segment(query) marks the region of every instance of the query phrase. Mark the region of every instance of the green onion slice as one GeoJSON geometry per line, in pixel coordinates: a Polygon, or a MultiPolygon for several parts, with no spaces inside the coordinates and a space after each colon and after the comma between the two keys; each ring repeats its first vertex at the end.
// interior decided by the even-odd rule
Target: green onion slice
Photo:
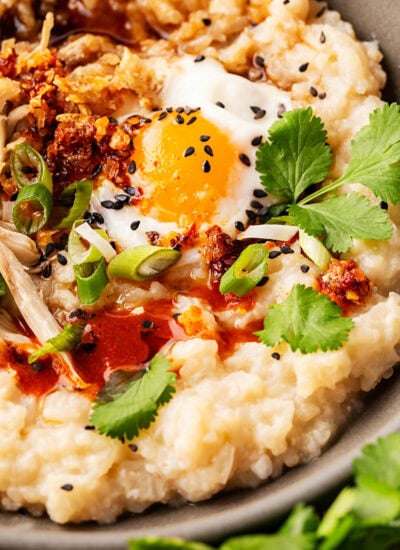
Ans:
{"type": "Polygon", "coordinates": [[[74,350],[80,342],[85,325],[86,324],[82,322],[74,324],[66,324],[61,333],[54,337],[47,340],[42,347],[29,355],[28,360],[29,364],[36,362],[39,358],[50,353],[55,353],[74,350]]]}
{"type": "Polygon", "coordinates": [[[60,229],[70,228],[76,220],[80,219],[87,210],[89,206],[93,185],[91,180],[84,180],[72,183],[64,190],[55,202],[52,217],[52,227],[60,229]]]}
{"type": "Polygon", "coordinates": [[[168,248],[153,246],[149,245],[145,245],[125,250],[112,259],[108,267],[108,273],[113,276],[136,281],[142,281],[157,276],[175,264],[180,259],[181,255],[179,251],[168,248]]]}
{"type": "Polygon", "coordinates": [[[219,289],[221,293],[233,293],[240,297],[245,295],[260,282],[267,273],[268,265],[268,251],[263,244],[252,244],[242,251],[239,257],[229,269],[224,274],[221,279],[219,289]]]}
{"type": "MultiPolygon", "coordinates": [[[[73,264],[78,265],[97,262],[102,259],[103,256],[100,250],[90,243],[86,246],[83,241],[81,235],[75,230],[81,225],[87,222],[83,220],[76,220],[74,223],[71,231],[69,235],[68,246],[68,252],[73,264]]],[[[106,241],[108,241],[108,235],[103,229],[96,229],[95,232],[106,241]]]]}
{"type": "Polygon", "coordinates": [[[22,188],[19,192],[13,210],[13,220],[16,227],[19,232],[27,235],[38,232],[46,223],[50,215],[52,204],[52,195],[48,188],[40,183],[36,183],[22,188]]]}
{"type": "Polygon", "coordinates": [[[305,255],[309,257],[317,266],[321,271],[325,271],[327,269],[332,257],[331,255],[323,243],[316,237],[306,234],[303,230],[299,230],[299,244],[301,248],[305,255]]]}
{"type": "Polygon", "coordinates": [[[85,263],[74,266],[74,271],[77,284],[78,295],[81,303],[84,304],[92,304],[98,300],[108,282],[108,279],[104,257],[100,260],[93,263],[85,263]]]}
{"type": "Polygon", "coordinates": [[[31,185],[40,184],[47,188],[51,194],[53,188],[51,172],[44,161],[42,156],[34,149],[26,143],[22,143],[17,145],[11,154],[11,171],[14,179],[20,188],[31,185]]]}

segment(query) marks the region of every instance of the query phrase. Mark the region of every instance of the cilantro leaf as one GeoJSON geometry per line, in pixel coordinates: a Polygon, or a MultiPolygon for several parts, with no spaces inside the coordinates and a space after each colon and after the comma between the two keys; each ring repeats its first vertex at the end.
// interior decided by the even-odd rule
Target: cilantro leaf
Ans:
{"type": "MultiPolygon", "coordinates": [[[[389,525],[355,529],[351,532],[349,536],[340,547],[340,550],[353,550],[356,548],[359,550],[393,550],[400,547],[400,525],[392,521],[389,525]]],[[[325,550],[322,546],[320,550],[325,550]]]]}
{"type": "Polygon", "coordinates": [[[155,418],[159,407],[170,400],[175,390],[173,386],[176,380],[176,375],[169,371],[170,365],[166,358],[158,354],[151,361],[149,370],[139,379],[132,380],[126,385],[118,384],[118,388],[115,392],[112,380],[107,384],[94,404],[90,418],[91,423],[95,426],[100,433],[123,440],[124,438],[131,439],[139,434],[139,430],[148,428],[155,418]]]}
{"type": "Polygon", "coordinates": [[[358,132],[352,142],[351,153],[351,161],[345,173],[337,182],[338,184],[349,183],[360,183],[371,189],[375,195],[386,201],[396,204],[400,202],[400,105],[395,104],[389,105],[385,103],[382,109],[376,109],[370,116],[370,123],[358,132]]]}
{"type": "Polygon", "coordinates": [[[348,335],[354,324],[352,319],[341,317],[342,309],[327,297],[303,285],[298,284],[293,287],[288,298],[281,303],[270,306],[264,320],[264,330],[255,333],[265,345],[272,346],[282,341],[286,341],[294,352],[299,349],[302,353],[311,353],[320,349],[324,351],[338,349],[348,339],[348,335]]]}
{"type": "Polygon", "coordinates": [[[357,479],[363,476],[371,476],[376,480],[382,482],[395,489],[400,489],[400,433],[396,433],[390,435],[383,439],[378,439],[377,443],[365,446],[362,452],[362,456],[354,461],[354,471],[357,479]]]}
{"type": "Polygon", "coordinates": [[[301,503],[296,505],[289,516],[279,530],[279,534],[290,534],[295,535],[312,532],[315,532],[319,523],[319,518],[312,506],[301,503]]]}
{"type": "Polygon", "coordinates": [[[129,541],[129,550],[212,550],[212,547],[203,543],[193,542],[178,538],[164,538],[152,536],[129,541]]]}
{"type": "Polygon", "coordinates": [[[272,125],[269,131],[269,141],[260,146],[257,152],[256,170],[261,174],[261,181],[266,190],[276,196],[284,198],[290,202],[295,202],[301,194],[312,184],[317,183],[325,179],[328,173],[331,162],[331,149],[325,142],[327,135],[320,118],[314,116],[311,108],[289,111],[279,120],[272,125]]]}
{"type": "Polygon", "coordinates": [[[289,214],[293,219],[293,223],[297,225],[307,233],[313,236],[324,235],[324,241],[326,246],[336,252],[345,252],[351,247],[353,238],[385,240],[392,236],[393,230],[389,220],[387,212],[378,206],[372,206],[366,197],[357,193],[352,193],[331,198],[319,203],[315,203],[304,205],[290,205],[289,214]]]}
{"type": "Polygon", "coordinates": [[[220,548],[220,550],[277,550],[279,547],[279,550],[315,550],[315,536],[311,534],[292,535],[286,534],[278,534],[276,535],[251,535],[236,537],[227,540],[220,548]]]}

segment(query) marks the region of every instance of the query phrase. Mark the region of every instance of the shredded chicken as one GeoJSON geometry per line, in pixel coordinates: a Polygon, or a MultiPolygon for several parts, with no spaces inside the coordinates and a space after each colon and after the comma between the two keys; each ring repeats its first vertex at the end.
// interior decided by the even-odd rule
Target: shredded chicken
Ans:
{"type": "Polygon", "coordinates": [[[31,344],[31,340],[26,336],[20,333],[19,329],[15,325],[12,318],[4,309],[0,309],[0,338],[4,340],[13,342],[21,344],[31,344]]]}
{"type": "MultiPolygon", "coordinates": [[[[0,240],[0,272],[5,280],[8,287],[22,316],[29,327],[42,345],[48,340],[56,336],[61,332],[61,329],[46,305],[36,288],[32,280],[11,250],[0,240]]],[[[69,382],[76,388],[82,389],[87,386],[76,371],[71,357],[69,353],[63,352],[58,355],[63,362],[55,362],[55,368],[61,369],[58,373],[61,377],[66,374],[69,382]]]]}
{"type": "Polygon", "coordinates": [[[0,223],[0,239],[15,255],[19,262],[26,266],[31,266],[38,262],[40,254],[34,241],[27,236],[17,232],[13,224],[2,221],[0,223]]]}

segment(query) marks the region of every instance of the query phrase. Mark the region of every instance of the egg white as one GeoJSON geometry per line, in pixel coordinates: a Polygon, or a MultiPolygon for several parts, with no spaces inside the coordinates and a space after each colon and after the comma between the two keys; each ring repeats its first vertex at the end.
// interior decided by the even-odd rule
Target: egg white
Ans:
{"type": "MultiPolygon", "coordinates": [[[[201,109],[201,114],[226,134],[237,150],[238,156],[236,171],[238,176],[236,183],[229,188],[229,196],[219,199],[217,212],[210,216],[207,226],[217,224],[226,232],[232,236],[236,235],[235,222],[240,221],[245,224],[248,220],[245,211],[250,208],[250,203],[254,198],[253,193],[254,189],[261,189],[259,174],[255,171],[256,152],[257,148],[250,143],[257,136],[266,137],[270,126],[277,120],[282,112],[296,108],[289,94],[266,82],[252,82],[243,77],[228,73],[218,61],[211,59],[205,59],[197,63],[194,57],[185,55],[170,65],[163,87],[159,94],[159,105],[164,108],[171,107],[188,106],[201,109]],[[257,118],[251,107],[256,107],[265,110],[266,114],[261,118],[257,118]],[[250,166],[246,166],[238,160],[241,152],[250,159],[250,166]]],[[[106,209],[100,203],[107,200],[115,201],[115,195],[121,193],[121,189],[106,180],[95,192],[92,201],[92,209],[102,214],[110,238],[118,243],[120,247],[127,248],[149,243],[146,232],[155,231],[162,236],[174,232],[182,233],[186,228],[179,226],[178,217],[176,222],[161,222],[154,217],[144,216],[136,205],[127,205],[121,210],[106,209]],[[130,228],[133,221],[140,221],[139,227],[134,231],[130,228]]],[[[258,200],[264,205],[269,205],[272,201],[268,197],[258,200]]],[[[132,176],[132,185],[138,185],[138,173],[132,176]]]]}

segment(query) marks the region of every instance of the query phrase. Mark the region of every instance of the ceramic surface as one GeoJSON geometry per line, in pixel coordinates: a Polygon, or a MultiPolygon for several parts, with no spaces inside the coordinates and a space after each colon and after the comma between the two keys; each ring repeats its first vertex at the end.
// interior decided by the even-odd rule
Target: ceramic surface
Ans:
{"type": "MultiPolygon", "coordinates": [[[[251,491],[235,491],[197,505],[189,505],[179,508],[157,507],[139,516],[122,519],[114,525],[104,526],[89,524],[72,527],[64,527],[53,524],[47,519],[35,519],[19,514],[0,514],[0,548],[10,550],[95,550],[126,550],[129,537],[151,534],[185,537],[208,541],[218,539],[239,532],[261,529],[269,522],[275,521],[300,500],[313,500],[325,494],[345,481],[351,470],[351,463],[364,444],[375,440],[379,436],[400,429],[400,376],[396,376],[384,383],[369,399],[363,414],[351,424],[334,445],[319,459],[310,464],[288,472],[278,480],[251,491]]],[[[399,0],[329,0],[330,7],[339,10],[345,18],[353,23],[360,39],[378,39],[385,57],[384,64],[390,76],[384,99],[400,99],[400,5],[399,0]]]]}

